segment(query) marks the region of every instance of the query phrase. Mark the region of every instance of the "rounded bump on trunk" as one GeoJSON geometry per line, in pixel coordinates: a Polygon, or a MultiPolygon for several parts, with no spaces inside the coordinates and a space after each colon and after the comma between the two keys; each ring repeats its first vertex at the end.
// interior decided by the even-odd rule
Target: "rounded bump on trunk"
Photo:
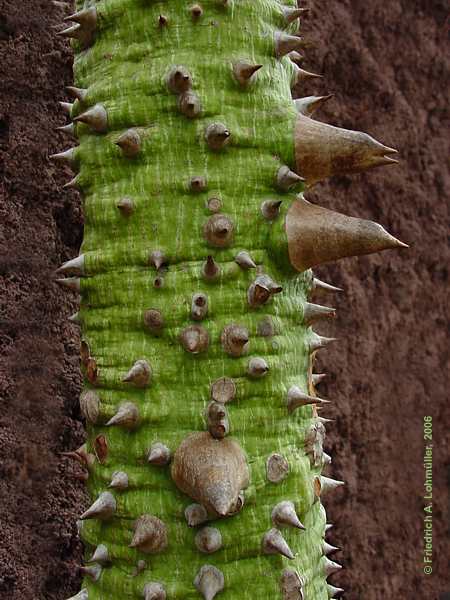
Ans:
{"type": "Polygon", "coordinates": [[[151,308],[144,311],[143,322],[148,331],[155,335],[160,335],[164,328],[165,323],[162,313],[159,309],[151,308]]]}
{"type": "Polygon", "coordinates": [[[198,550],[203,553],[207,554],[211,554],[221,549],[222,545],[222,536],[220,532],[217,528],[211,527],[204,527],[199,530],[195,537],[195,544],[198,550]]]}
{"type": "Polygon", "coordinates": [[[166,526],[162,520],[155,516],[148,514],[142,514],[135,522],[133,526],[134,532],[132,540],[128,547],[132,548],[136,548],[140,551],[147,554],[153,554],[163,552],[168,546],[168,535],[166,526]]]}
{"type": "Polygon", "coordinates": [[[238,357],[245,355],[248,351],[249,347],[249,332],[247,328],[241,325],[232,323],[224,327],[224,328],[221,334],[221,343],[224,350],[229,356],[238,357]]]}
{"type": "Polygon", "coordinates": [[[206,409],[206,416],[209,433],[216,439],[223,439],[229,432],[229,424],[227,411],[223,403],[220,403],[213,400],[208,405],[206,409]]]}
{"type": "Polygon", "coordinates": [[[285,479],[288,475],[290,470],[288,462],[285,457],[278,453],[272,453],[268,458],[266,462],[266,475],[268,480],[272,483],[279,483],[285,479]]]}
{"type": "Polygon", "coordinates": [[[192,354],[197,354],[205,351],[209,348],[210,339],[208,331],[202,325],[192,325],[185,328],[180,335],[180,340],[183,347],[186,351],[192,354]]]}
{"type": "Polygon", "coordinates": [[[228,247],[232,244],[234,232],[234,224],[229,216],[219,213],[211,216],[206,222],[203,229],[203,233],[208,245],[218,248],[224,248],[228,247]]]}
{"type": "Polygon", "coordinates": [[[210,389],[211,399],[218,403],[225,404],[234,400],[237,392],[235,383],[231,378],[227,377],[221,377],[212,383],[210,389]]]}
{"type": "Polygon", "coordinates": [[[95,391],[91,390],[85,390],[80,396],[80,410],[83,417],[88,421],[93,424],[97,423],[100,415],[100,399],[98,395],[95,391]]]}
{"type": "Polygon", "coordinates": [[[228,144],[230,140],[231,135],[229,129],[223,124],[219,122],[215,123],[208,125],[205,131],[205,140],[209,148],[214,151],[219,151],[225,148],[228,144]]]}

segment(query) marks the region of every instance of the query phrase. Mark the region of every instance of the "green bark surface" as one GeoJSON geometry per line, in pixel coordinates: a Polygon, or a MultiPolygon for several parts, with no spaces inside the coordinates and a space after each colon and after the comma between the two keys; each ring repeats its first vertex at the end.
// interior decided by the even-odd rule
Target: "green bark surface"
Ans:
{"type": "Polygon", "coordinates": [[[287,389],[295,384],[308,394],[311,329],[302,323],[303,306],[311,286],[310,272],[295,277],[288,266],[286,248],[277,242],[283,235],[284,216],[296,193],[277,192],[274,179],[280,166],[293,164],[293,129],[296,114],[291,95],[292,62],[275,58],[273,32],[286,28],[278,1],[270,0],[237,0],[227,8],[212,0],[202,1],[203,15],[194,22],[184,1],[104,0],[96,4],[99,18],[95,44],[87,50],[77,50],[74,68],[76,85],[89,90],[84,104],[75,103],[72,117],[100,102],[108,112],[108,133],[95,135],[86,125],[77,124],[79,181],[84,196],[85,234],[81,252],[85,255],[86,276],[81,281],[81,319],[83,336],[99,369],[95,386],[85,380],[85,389],[95,389],[101,400],[101,416],[97,424],[88,424],[88,450],[92,452],[96,435],[107,437],[108,459],[93,465],[88,484],[92,499],[107,490],[113,471],[125,471],[129,477],[129,489],[114,493],[119,509],[110,521],[88,520],[82,524],[87,558],[98,544],[106,544],[112,561],[95,583],[88,577],[83,584],[92,600],[110,600],[142,597],[145,582],[158,581],[164,584],[168,599],[200,599],[192,581],[203,564],[213,564],[223,572],[226,585],[218,597],[224,600],[281,599],[280,578],[285,567],[295,569],[305,580],[304,593],[306,600],[322,600],[328,598],[322,552],[326,512],[314,495],[313,480],[321,468],[313,468],[304,447],[306,433],[316,421],[311,405],[289,414],[286,405],[287,389]],[[144,457],[153,442],[163,442],[174,452],[186,435],[206,429],[204,411],[210,399],[210,383],[222,376],[232,377],[237,387],[236,399],[227,405],[232,435],[246,452],[251,475],[242,512],[211,523],[221,531],[224,547],[212,555],[202,555],[193,544],[197,530],[187,526],[183,511],[193,501],[177,490],[168,468],[149,465],[144,457]],[[292,500],[307,531],[284,527],[282,533],[295,555],[293,560],[261,553],[262,535],[272,527],[271,509],[282,500],[292,500]],[[130,546],[135,519],[146,512],[159,517],[168,527],[169,549],[149,556],[130,546]],[[208,350],[195,356],[185,351],[179,341],[181,330],[194,323],[190,315],[192,295],[200,291],[208,295],[209,311],[202,323],[211,336],[208,350]],[[184,65],[193,76],[193,90],[202,102],[201,116],[190,120],[179,112],[176,96],[168,90],[165,77],[173,65],[184,65]],[[211,213],[206,202],[213,197],[221,198],[222,210],[235,224],[233,241],[228,248],[213,248],[206,241],[202,230],[211,213]],[[231,322],[246,326],[250,333],[249,352],[236,359],[225,354],[219,338],[224,327],[231,322]],[[262,307],[250,308],[246,292],[258,273],[263,271],[284,287],[283,291],[262,307]],[[124,400],[137,404],[141,419],[136,431],[104,426],[124,400]],[[232,77],[231,62],[241,58],[264,65],[249,88],[243,90],[232,77]],[[137,359],[146,359],[154,371],[150,385],[143,390],[121,380],[137,359]],[[226,149],[213,153],[203,138],[207,125],[221,121],[232,134],[226,149]],[[266,479],[266,460],[273,451],[285,456],[291,470],[285,480],[275,485],[266,479]],[[127,159],[114,141],[129,128],[137,128],[143,140],[139,157],[127,159]],[[152,335],[144,325],[143,314],[148,308],[160,309],[166,323],[160,336],[152,335]],[[263,379],[248,378],[247,365],[250,357],[264,357],[271,369],[263,379]],[[272,224],[261,215],[261,203],[267,200],[283,200],[279,218],[272,224]],[[201,270],[207,256],[212,255],[222,271],[215,282],[204,281],[201,270]],[[242,270],[233,259],[241,249],[249,252],[259,269],[242,270]],[[164,252],[168,264],[158,274],[148,257],[155,249],[164,252]],[[198,194],[189,190],[189,181],[193,176],[206,177],[208,189],[198,194]],[[122,215],[116,203],[125,196],[132,199],[136,210],[129,216],[122,215]],[[269,315],[276,333],[269,337],[259,334],[258,324],[269,315]],[[159,14],[169,17],[169,27],[158,28],[159,14]],[[135,576],[137,561],[146,560],[147,567],[135,576]],[[156,276],[163,276],[164,286],[155,288],[156,276]]]}

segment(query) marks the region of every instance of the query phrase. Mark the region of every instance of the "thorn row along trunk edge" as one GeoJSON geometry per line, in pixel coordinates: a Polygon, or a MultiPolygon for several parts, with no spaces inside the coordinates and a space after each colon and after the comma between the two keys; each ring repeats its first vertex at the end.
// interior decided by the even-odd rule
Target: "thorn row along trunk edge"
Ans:
{"type": "MultiPolygon", "coordinates": [[[[81,296],[80,310],[69,319],[82,328],[81,360],[85,384],[79,403],[89,432],[87,444],[65,456],[79,461],[93,504],[80,517],[79,530],[86,547],[83,588],[76,600],[168,599],[281,600],[326,600],[343,592],[326,580],[341,567],[327,556],[338,549],[324,540],[328,526],[322,499],[343,483],[321,474],[332,459],[323,449],[327,419],[319,414],[329,401],[318,396],[315,388],[325,375],[313,373],[314,355],[334,340],[312,332],[315,322],[333,317],[336,310],[307,301],[311,293],[340,291],[312,276],[311,267],[345,257],[405,246],[377,224],[324,209],[305,200],[304,189],[327,177],[395,163],[394,150],[361,133],[341,129],[313,120],[314,112],[331,96],[310,96],[294,100],[290,89],[318,76],[299,67],[306,42],[295,33],[306,9],[272,0],[206,0],[196,5],[177,0],[104,0],[80,3],[75,14],[64,16],[69,26],[58,34],[75,40],[74,85],[66,88],[74,103],[60,103],[72,123],[57,128],[79,144],[50,157],[71,167],[76,175],[67,185],[83,192],[85,231],[81,254],[57,269],[59,285],[81,296]]],[[[64,3],[53,3],[62,12],[64,3]]]]}

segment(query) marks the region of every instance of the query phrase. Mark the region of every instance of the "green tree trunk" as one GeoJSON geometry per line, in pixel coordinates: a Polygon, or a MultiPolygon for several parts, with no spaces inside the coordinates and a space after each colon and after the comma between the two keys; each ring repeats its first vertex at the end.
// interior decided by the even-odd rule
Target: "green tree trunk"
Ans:
{"type": "Polygon", "coordinates": [[[325,98],[292,99],[291,88],[311,75],[297,67],[302,40],[294,37],[301,11],[273,0],[204,0],[200,7],[180,0],[103,0],[70,17],[73,25],[61,35],[76,38],[74,105],[65,105],[74,122],[62,129],[80,140],[77,147],[54,157],[70,163],[78,174],[69,185],[78,187],[84,196],[85,234],[80,257],[62,266],[60,284],[81,293],[81,309],[72,319],[81,324],[85,389],[79,402],[87,422],[88,442],[76,455],[86,466],[93,504],[80,519],[80,530],[86,546],[85,582],[77,600],[140,598],[251,600],[258,599],[323,600],[339,592],[326,579],[341,567],[326,556],[334,549],[325,542],[326,516],[321,500],[326,491],[342,484],[320,474],[329,459],[322,449],[326,421],[317,412],[326,401],[316,397],[314,384],[322,377],[312,373],[314,354],[331,341],[312,332],[312,322],[334,315],[334,310],[307,302],[311,289],[328,287],[312,277],[311,266],[339,258],[402,245],[379,226],[313,206],[302,197],[303,187],[338,172],[353,172],[392,161],[391,149],[362,134],[337,129],[313,121],[310,116],[325,98]]]}

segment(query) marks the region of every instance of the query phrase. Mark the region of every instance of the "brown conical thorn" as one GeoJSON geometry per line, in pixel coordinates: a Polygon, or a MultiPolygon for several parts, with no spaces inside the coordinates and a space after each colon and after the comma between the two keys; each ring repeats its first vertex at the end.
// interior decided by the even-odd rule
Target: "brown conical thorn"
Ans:
{"type": "Polygon", "coordinates": [[[133,365],[126,375],[122,378],[122,382],[131,383],[137,387],[143,388],[148,386],[151,380],[152,374],[152,369],[150,365],[147,361],[143,359],[138,359],[133,365]]]}
{"type": "Polygon", "coordinates": [[[167,264],[168,261],[166,256],[163,251],[159,250],[155,250],[150,253],[149,258],[149,263],[155,267],[158,270],[163,266],[167,264]]]}
{"type": "Polygon", "coordinates": [[[115,499],[113,495],[109,492],[102,492],[95,501],[80,517],[81,520],[92,519],[94,518],[102,520],[106,520],[111,518],[116,512],[117,508],[117,504],[115,499]]]}
{"type": "Polygon", "coordinates": [[[69,189],[80,190],[79,180],[79,176],[78,175],[71,179],[70,181],[63,185],[63,189],[69,189]]]}
{"type": "Polygon", "coordinates": [[[76,148],[71,148],[66,151],[59,153],[49,155],[49,159],[69,166],[73,169],[77,166],[76,153],[76,148]]]}
{"type": "Polygon", "coordinates": [[[325,466],[331,464],[332,460],[332,457],[326,453],[324,451],[322,455],[323,461],[323,463],[325,466]]]}
{"type": "Polygon", "coordinates": [[[76,275],[80,276],[85,275],[85,256],[86,255],[82,254],[64,263],[56,270],[56,273],[61,274],[69,274],[76,275]]]}
{"type": "Polygon", "coordinates": [[[291,83],[291,89],[298,85],[300,85],[306,81],[313,79],[323,79],[322,75],[310,72],[303,69],[294,63],[295,69],[293,77],[291,83]]]}
{"type": "Polygon", "coordinates": [[[72,86],[66,86],[66,88],[65,88],[68,93],[73,99],[77,100],[81,103],[83,103],[86,99],[88,91],[87,89],[80,88],[72,86]]]}
{"type": "Polygon", "coordinates": [[[329,532],[334,526],[334,524],[330,523],[326,523],[325,528],[325,533],[329,532]]]}
{"type": "Polygon", "coordinates": [[[331,343],[337,341],[337,338],[330,338],[316,334],[313,331],[309,341],[309,352],[312,353],[318,350],[322,349],[326,347],[331,343]]]}
{"type": "Polygon", "coordinates": [[[319,374],[312,374],[311,377],[312,382],[313,386],[316,386],[320,384],[327,376],[327,374],[323,373],[319,374]]]}
{"type": "Polygon", "coordinates": [[[164,328],[164,318],[161,311],[158,309],[150,308],[145,311],[143,318],[145,327],[152,333],[155,335],[160,335],[164,328]]]}
{"type": "Polygon", "coordinates": [[[129,547],[136,548],[142,552],[150,554],[161,552],[167,548],[168,544],[168,537],[166,525],[158,518],[149,514],[143,514],[134,522],[134,534],[129,547]]]}
{"type": "Polygon", "coordinates": [[[359,256],[385,250],[407,246],[388,233],[382,226],[374,222],[347,216],[308,202],[299,195],[289,208],[286,219],[286,230],[289,258],[293,267],[299,271],[304,271],[312,267],[350,256],[359,256]]]}
{"type": "Polygon", "coordinates": [[[122,427],[129,430],[136,428],[140,420],[138,407],[134,403],[130,402],[124,402],[120,404],[116,413],[106,424],[106,426],[110,426],[115,425],[122,427]]]}
{"type": "Polygon", "coordinates": [[[85,8],[70,15],[65,17],[63,21],[73,21],[92,30],[96,29],[97,21],[97,11],[95,7],[91,7],[89,8],[85,8]]]}
{"type": "Polygon", "coordinates": [[[75,126],[74,122],[64,126],[57,127],[56,130],[73,137],[76,137],[75,126]]]}
{"type": "Polygon", "coordinates": [[[197,293],[193,295],[191,303],[191,319],[198,321],[203,320],[207,316],[208,310],[208,297],[203,293],[197,293]]]}
{"type": "Polygon", "coordinates": [[[211,399],[219,403],[225,404],[234,400],[236,396],[236,386],[234,382],[231,378],[227,377],[221,377],[212,383],[210,390],[211,399]]]}
{"type": "Polygon", "coordinates": [[[281,581],[282,600],[305,600],[304,591],[305,582],[305,578],[299,575],[297,571],[293,569],[285,569],[282,574],[281,581]]]}
{"type": "Polygon", "coordinates": [[[202,268],[202,277],[208,281],[213,281],[219,278],[220,272],[220,268],[211,255],[208,256],[202,268]]]}
{"type": "Polygon", "coordinates": [[[322,281],[317,278],[313,278],[313,284],[312,289],[315,291],[320,290],[318,291],[331,292],[341,292],[344,290],[343,289],[332,285],[322,281]]]}
{"type": "Polygon", "coordinates": [[[243,87],[245,87],[251,83],[255,79],[254,74],[264,65],[260,64],[255,64],[245,60],[240,60],[232,64],[233,74],[237,82],[243,87]]]}
{"type": "Polygon", "coordinates": [[[304,530],[306,529],[299,519],[296,512],[294,503],[290,501],[282,501],[275,506],[272,511],[271,516],[273,524],[278,527],[283,526],[288,526],[304,530]]]}
{"type": "Polygon", "coordinates": [[[342,565],[339,564],[333,561],[332,561],[325,556],[324,559],[323,564],[325,577],[327,577],[337,572],[342,569],[342,565]]]}
{"type": "Polygon", "coordinates": [[[341,594],[344,593],[344,589],[336,587],[330,584],[327,584],[327,588],[328,598],[331,599],[340,597],[341,594]]]}
{"type": "Polygon", "coordinates": [[[97,423],[100,413],[100,399],[98,395],[95,391],[91,390],[86,390],[81,394],[80,399],[80,408],[82,416],[88,421],[93,424],[97,423]]]}
{"type": "Polygon", "coordinates": [[[303,305],[303,323],[306,325],[310,325],[317,321],[326,319],[331,318],[336,316],[336,309],[315,304],[307,302],[303,305]]]}
{"type": "Polygon", "coordinates": [[[224,404],[212,400],[208,405],[205,412],[208,428],[208,430],[212,437],[216,439],[223,439],[229,432],[229,424],[227,411],[224,404]]]}
{"type": "Polygon", "coordinates": [[[247,299],[250,306],[257,307],[266,304],[272,296],[282,292],[283,288],[266,275],[259,275],[250,286],[247,293],[247,299]]]}
{"type": "Polygon", "coordinates": [[[283,6],[281,9],[284,18],[287,24],[291,24],[301,17],[304,13],[309,11],[309,8],[300,8],[287,6],[283,6]]]}
{"type": "Polygon", "coordinates": [[[238,442],[234,438],[226,437],[221,440],[216,440],[207,432],[198,432],[189,435],[185,438],[175,452],[171,468],[172,478],[178,489],[200,504],[204,506],[209,514],[223,517],[228,515],[230,511],[235,508],[242,490],[248,486],[249,478],[249,472],[246,456],[238,442]]]}
{"type": "Polygon", "coordinates": [[[323,424],[330,423],[336,422],[335,421],[334,419],[330,419],[321,417],[317,417],[317,421],[318,421],[323,424]]]}
{"type": "Polygon", "coordinates": [[[197,354],[206,351],[209,345],[210,340],[208,331],[202,325],[192,325],[183,330],[180,335],[180,340],[183,347],[188,353],[197,354]]]}
{"type": "Polygon", "coordinates": [[[87,447],[85,443],[83,445],[74,451],[68,452],[62,452],[61,455],[65,456],[72,459],[77,460],[81,465],[86,467],[91,468],[95,462],[95,456],[92,454],[87,452],[87,447]]]}
{"type": "Polygon", "coordinates": [[[108,548],[103,544],[99,544],[96,548],[91,558],[86,562],[93,563],[98,563],[103,566],[105,566],[111,563],[111,560],[109,556],[108,548]]]}
{"type": "Polygon", "coordinates": [[[268,458],[266,462],[266,471],[267,479],[272,483],[279,483],[285,479],[288,475],[290,470],[288,462],[285,457],[280,454],[276,453],[272,453],[268,458]]]}
{"type": "Polygon", "coordinates": [[[300,49],[303,45],[303,40],[299,37],[288,34],[284,32],[279,31],[274,34],[275,55],[278,59],[286,55],[292,51],[300,49]]]}
{"type": "Polygon", "coordinates": [[[134,158],[140,154],[142,142],[141,141],[141,137],[136,129],[131,128],[126,131],[117,139],[115,143],[122,151],[123,155],[127,158],[134,158]]]}
{"type": "Polygon", "coordinates": [[[68,317],[68,320],[72,323],[76,325],[81,325],[82,321],[81,317],[79,312],[77,312],[68,317]]]}
{"type": "Polygon", "coordinates": [[[219,122],[215,122],[217,123],[212,123],[206,128],[205,133],[205,140],[209,148],[214,151],[219,151],[223,149],[229,143],[231,134],[227,127],[223,124],[219,122]]]}
{"type": "Polygon", "coordinates": [[[80,293],[81,288],[80,279],[81,278],[72,277],[68,277],[70,278],[57,279],[55,280],[58,285],[75,292],[80,293]]]}
{"type": "Polygon", "coordinates": [[[289,559],[294,559],[295,557],[281,533],[277,528],[272,528],[264,534],[262,542],[262,549],[264,554],[280,554],[285,557],[289,559]]]}
{"type": "Polygon", "coordinates": [[[231,324],[224,327],[221,336],[222,347],[227,354],[234,357],[238,357],[247,353],[249,345],[249,333],[246,327],[235,324],[231,324]]]}
{"type": "Polygon", "coordinates": [[[249,360],[247,369],[247,373],[250,378],[257,379],[264,377],[268,373],[269,367],[265,359],[260,357],[254,357],[249,360]]]}
{"type": "Polygon", "coordinates": [[[191,89],[192,85],[192,78],[190,72],[183,66],[179,65],[171,68],[166,78],[167,85],[170,91],[175,94],[181,94],[191,89]]]}
{"type": "Polygon", "coordinates": [[[108,119],[107,112],[105,108],[102,104],[96,104],[79,115],[72,120],[75,122],[80,122],[85,124],[93,131],[99,133],[105,133],[108,128],[108,119]]]}
{"type": "Polygon", "coordinates": [[[256,264],[248,252],[244,251],[240,251],[235,257],[234,259],[235,261],[242,269],[246,270],[256,268],[256,264]]]}
{"type": "Polygon", "coordinates": [[[132,199],[128,197],[123,197],[118,201],[116,205],[117,207],[124,216],[129,216],[133,213],[135,208],[134,203],[132,199]]]}
{"type": "Polygon", "coordinates": [[[159,466],[166,466],[170,463],[172,455],[170,449],[164,444],[160,442],[155,442],[151,447],[148,453],[147,458],[147,462],[152,465],[159,466]]]}
{"type": "Polygon", "coordinates": [[[89,598],[88,594],[88,590],[84,588],[79,593],[72,597],[67,600],[88,600],[89,598]]]}
{"type": "Polygon", "coordinates": [[[209,245],[213,247],[222,248],[230,246],[233,240],[234,232],[234,225],[231,219],[226,215],[219,213],[213,215],[208,219],[203,228],[203,233],[205,238],[209,245]]]}
{"type": "Polygon", "coordinates": [[[324,555],[328,555],[336,551],[340,550],[339,548],[327,543],[325,540],[324,540],[322,544],[322,551],[324,555]]]}
{"type": "Polygon", "coordinates": [[[207,188],[207,182],[205,177],[201,176],[196,176],[192,177],[189,183],[189,187],[191,191],[195,193],[199,193],[204,192],[207,188]]]}
{"type": "Polygon", "coordinates": [[[294,100],[295,107],[298,112],[309,117],[313,115],[323,104],[333,97],[333,94],[325,96],[311,96],[300,98],[294,100]]]}
{"type": "Polygon", "coordinates": [[[299,66],[303,63],[305,56],[295,50],[290,52],[286,55],[291,61],[291,62],[298,66],[299,66]]]}
{"type": "Polygon", "coordinates": [[[209,527],[203,527],[197,534],[195,537],[195,544],[198,550],[203,553],[207,554],[211,554],[219,550],[222,546],[222,537],[220,532],[217,528],[209,527]]]}
{"type": "Polygon", "coordinates": [[[193,4],[189,9],[190,12],[193,20],[198,20],[203,14],[203,10],[200,4],[193,4]]]}
{"type": "Polygon", "coordinates": [[[162,14],[160,14],[158,18],[158,25],[161,29],[168,26],[169,20],[167,16],[162,14]]]}
{"type": "Polygon", "coordinates": [[[120,471],[114,471],[112,475],[110,483],[108,487],[121,491],[126,490],[129,486],[129,479],[127,473],[120,471]]]}
{"type": "Polygon", "coordinates": [[[88,32],[84,27],[77,23],[63,30],[56,33],[57,36],[69,39],[76,39],[80,41],[84,46],[88,45],[91,41],[91,37],[89,34],[92,32],[88,32]]]}
{"type": "Polygon", "coordinates": [[[362,172],[373,167],[398,163],[390,155],[398,153],[397,151],[378,142],[371,136],[361,132],[339,128],[314,120],[298,112],[294,133],[296,164],[296,171],[305,178],[310,186],[321,180],[331,176],[362,172]]]}
{"type": "Polygon", "coordinates": [[[63,110],[63,111],[66,115],[70,116],[74,105],[72,104],[74,103],[62,102],[60,100],[59,104],[63,110]]]}
{"type": "Polygon", "coordinates": [[[187,523],[189,527],[195,527],[204,523],[208,521],[208,513],[205,507],[200,504],[195,503],[190,505],[185,509],[184,513],[187,523]]]}
{"type": "Polygon", "coordinates": [[[316,497],[318,498],[327,493],[328,492],[333,491],[342,486],[345,485],[345,481],[336,480],[323,476],[316,476],[313,483],[314,491],[316,497]]]}
{"type": "Polygon", "coordinates": [[[200,100],[198,96],[193,92],[189,90],[179,95],[178,100],[178,107],[181,113],[188,118],[192,119],[197,117],[200,115],[202,108],[200,100]]]}
{"type": "Polygon", "coordinates": [[[272,221],[276,219],[280,214],[280,210],[282,202],[283,201],[267,200],[261,204],[261,212],[264,218],[268,220],[268,221],[272,221]]]}
{"type": "Polygon", "coordinates": [[[99,580],[102,572],[102,566],[99,564],[92,564],[94,565],[86,566],[81,566],[79,570],[82,575],[84,576],[88,576],[89,577],[95,582],[99,580]]]}
{"type": "Polygon", "coordinates": [[[203,565],[197,574],[194,580],[194,584],[198,592],[203,596],[204,600],[213,600],[224,588],[224,577],[222,572],[214,566],[210,565],[203,565]]]}
{"type": "Polygon", "coordinates": [[[155,582],[151,582],[145,584],[143,592],[143,596],[144,600],[166,600],[166,592],[164,587],[161,583],[155,582]]]}
{"type": "Polygon", "coordinates": [[[329,401],[315,396],[311,396],[302,392],[299,387],[295,386],[291,386],[287,394],[287,402],[288,412],[291,413],[298,408],[304,406],[314,404],[320,404],[329,403],[329,401]]]}
{"type": "Polygon", "coordinates": [[[278,169],[276,179],[276,186],[280,191],[287,192],[291,191],[291,189],[301,182],[303,181],[302,177],[290,170],[288,166],[284,165],[278,169]]]}

